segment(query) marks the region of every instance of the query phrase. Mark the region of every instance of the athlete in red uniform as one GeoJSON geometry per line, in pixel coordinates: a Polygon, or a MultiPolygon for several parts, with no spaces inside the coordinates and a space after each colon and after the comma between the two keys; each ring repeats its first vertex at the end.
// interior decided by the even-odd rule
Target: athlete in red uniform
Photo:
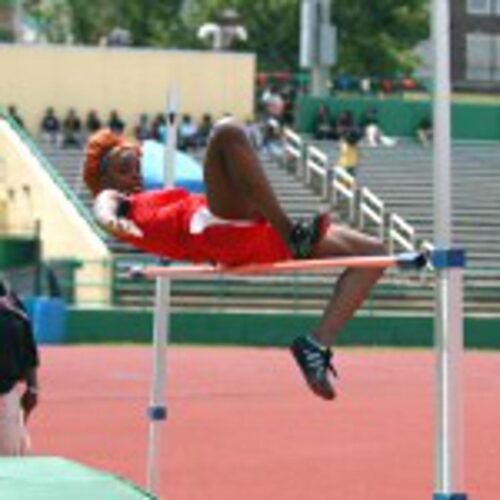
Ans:
{"type": "MultiPolygon", "coordinates": [[[[84,171],[84,180],[95,198],[94,210],[98,222],[112,234],[144,251],[173,259],[216,263],[229,266],[260,262],[272,262],[294,258],[323,258],[337,256],[385,255],[385,249],[380,241],[346,227],[330,224],[326,217],[319,216],[308,222],[292,222],[282,209],[241,126],[232,120],[226,120],[216,126],[208,146],[204,167],[206,195],[195,195],[178,188],[144,192],[140,167],[140,148],[107,130],[99,131],[88,141],[84,171]]],[[[351,268],[342,273],[318,326],[310,335],[300,336],[293,341],[291,348],[308,385],[318,395],[326,399],[333,399],[336,395],[329,372],[333,373],[331,345],[345,323],[353,316],[384,271],[378,269],[351,268]]]]}
{"type": "Polygon", "coordinates": [[[254,262],[273,262],[292,258],[292,254],[277,231],[263,218],[244,221],[225,220],[214,216],[210,210],[205,196],[189,194],[185,189],[174,189],[145,192],[130,195],[128,199],[129,203],[127,217],[132,220],[139,230],[138,236],[122,235],[128,242],[146,252],[166,257],[175,260],[198,262],[211,262],[231,266],[254,262]]]}

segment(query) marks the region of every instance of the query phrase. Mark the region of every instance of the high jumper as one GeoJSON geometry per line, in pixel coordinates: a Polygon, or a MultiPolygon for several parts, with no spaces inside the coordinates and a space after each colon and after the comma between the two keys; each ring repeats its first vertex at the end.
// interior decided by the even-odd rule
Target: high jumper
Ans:
{"type": "MultiPolygon", "coordinates": [[[[145,252],[173,260],[207,263],[226,268],[273,264],[279,266],[281,262],[296,259],[318,259],[356,257],[387,257],[386,249],[380,240],[344,226],[332,223],[325,214],[315,216],[308,220],[293,221],[283,210],[241,125],[233,119],[226,119],[216,125],[209,142],[204,163],[205,195],[193,194],[179,188],[144,191],[140,163],[140,146],[105,128],[89,138],[83,172],[84,180],[94,198],[94,213],[99,224],[117,238],[145,252]]],[[[382,275],[385,266],[345,267],[339,277],[318,324],[312,332],[295,338],[291,345],[291,351],[308,385],[316,395],[329,400],[336,397],[332,376],[336,374],[332,361],[332,345],[345,324],[351,319],[382,275]]]]}

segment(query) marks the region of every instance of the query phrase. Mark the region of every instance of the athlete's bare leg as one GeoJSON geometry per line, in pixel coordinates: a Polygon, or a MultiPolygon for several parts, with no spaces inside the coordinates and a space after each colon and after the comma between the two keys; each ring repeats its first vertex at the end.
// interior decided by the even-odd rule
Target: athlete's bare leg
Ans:
{"type": "Polygon", "coordinates": [[[260,214],[266,218],[287,242],[293,224],[281,207],[277,198],[263,170],[259,160],[248,139],[241,125],[232,120],[216,126],[207,150],[204,168],[204,178],[208,203],[211,210],[217,216],[228,219],[248,219],[260,214]]]}
{"type": "MultiPolygon", "coordinates": [[[[331,359],[332,354],[329,348],[347,321],[352,318],[382,274],[383,269],[363,268],[349,268],[344,270],[337,282],[333,293],[325,309],[318,328],[309,336],[300,336],[294,339],[291,346],[292,353],[308,385],[315,394],[326,400],[334,399],[336,395],[335,387],[331,380],[330,371],[336,374],[331,359]]],[[[327,232],[314,248],[312,256],[318,258],[323,258],[335,256],[366,255],[385,255],[385,249],[380,241],[348,228],[337,226],[330,226],[327,232]]]]}
{"type": "MultiPolygon", "coordinates": [[[[205,165],[205,180],[209,205],[214,214],[224,218],[234,219],[249,218],[259,213],[265,216],[285,238],[289,234],[291,225],[289,219],[283,211],[242,128],[235,121],[218,126],[208,148],[205,165]]],[[[347,269],[341,275],[314,336],[325,345],[330,345],[346,322],[353,316],[384,271],[379,269],[347,269]]],[[[383,244],[374,238],[343,226],[332,226],[314,249],[311,257],[316,258],[355,255],[382,255],[386,253],[383,244]]]]}
{"type": "MultiPolygon", "coordinates": [[[[342,273],[337,282],[332,296],[323,314],[318,328],[314,331],[313,336],[322,344],[326,346],[331,345],[347,321],[351,319],[361,305],[383,273],[384,269],[364,268],[349,268],[342,273]]],[[[338,226],[331,226],[325,236],[316,246],[313,252],[313,258],[323,258],[335,256],[385,255],[386,251],[381,241],[346,227],[338,226]]]]}

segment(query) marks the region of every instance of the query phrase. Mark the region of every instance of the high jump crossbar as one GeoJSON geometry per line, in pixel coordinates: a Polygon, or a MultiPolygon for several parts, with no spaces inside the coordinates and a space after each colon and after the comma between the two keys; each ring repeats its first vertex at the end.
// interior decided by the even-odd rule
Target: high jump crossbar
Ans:
{"type": "Polygon", "coordinates": [[[156,278],[160,277],[173,278],[186,278],[204,275],[221,274],[244,275],[256,275],[301,272],[319,272],[339,267],[360,268],[387,268],[392,267],[420,269],[428,263],[428,257],[425,253],[408,252],[394,255],[380,256],[358,256],[340,257],[320,259],[288,260],[271,263],[260,263],[231,267],[220,266],[207,264],[195,265],[161,266],[148,266],[134,267],[129,270],[132,278],[156,278]]]}

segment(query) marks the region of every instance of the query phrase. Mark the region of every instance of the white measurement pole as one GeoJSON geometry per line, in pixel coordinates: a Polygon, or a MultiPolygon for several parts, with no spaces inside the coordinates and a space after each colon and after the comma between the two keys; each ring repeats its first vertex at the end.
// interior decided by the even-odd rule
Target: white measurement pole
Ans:
{"type": "MultiPolygon", "coordinates": [[[[147,489],[156,498],[160,498],[160,459],[161,423],[167,420],[166,391],[167,348],[169,337],[170,315],[170,279],[166,277],[158,277],[156,281],[156,289],[153,325],[153,377],[150,396],[150,406],[148,410],[149,422],[149,432],[147,470],[147,489]]],[[[166,141],[164,161],[164,183],[166,188],[174,186],[175,168],[177,109],[177,97],[172,90],[168,96],[168,101],[166,113],[166,141]]]]}
{"type": "Polygon", "coordinates": [[[463,492],[462,391],[463,319],[462,268],[464,264],[464,254],[459,250],[452,250],[451,142],[450,79],[450,11],[449,0],[432,0],[432,27],[434,62],[434,200],[436,263],[436,299],[435,322],[436,368],[435,475],[434,500],[465,500],[467,496],[463,492]]]}

